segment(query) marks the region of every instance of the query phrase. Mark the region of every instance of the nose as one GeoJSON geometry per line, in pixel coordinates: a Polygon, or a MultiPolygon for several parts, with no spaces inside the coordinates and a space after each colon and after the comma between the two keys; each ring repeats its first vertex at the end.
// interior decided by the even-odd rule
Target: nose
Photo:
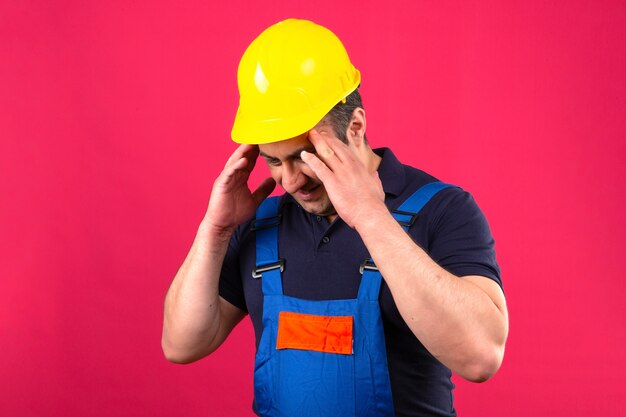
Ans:
{"type": "Polygon", "coordinates": [[[295,164],[284,163],[282,169],[282,186],[286,192],[290,193],[294,193],[302,186],[305,181],[302,181],[303,177],[302,172],[295,164]]]}

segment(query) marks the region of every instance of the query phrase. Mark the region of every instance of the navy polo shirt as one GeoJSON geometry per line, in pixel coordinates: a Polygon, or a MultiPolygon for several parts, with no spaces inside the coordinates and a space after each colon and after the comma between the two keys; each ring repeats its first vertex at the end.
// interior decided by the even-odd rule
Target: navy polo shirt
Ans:
{"type": "MultiPolygon", "coordinates": [[[[333,223],[303,210],[291,196],[287,194],[282,197],[281,205],[282,221],[279,227],[279,256],[285,259],[285,269],[282,275],[284,293],[289,296],[313,300],[345,299],[356,298],[361,277],[358,266],[370,256],[358,233],[338,217],[333,223]]],[[[455,186],[439,191],[422,210],[409,232],[416,243],[421,247],[442,267],[457,276],[480,275],[490,278],[502,286],[494,249],[494,241],[485,217],[469,193],[455,186]]],[[[410,330],[398,312],[388,286],[383,282],[379,299],[385,334],[388,363],[396,416],[455,416],[452,393],[451,372],[428,352],[410,330]]],[[[262,333],[262,300],[261,279],[254,279],[251,274],[255,264],[255,235],[248,222],[240,226],[232,237],[222,270],[220,281],[220,296],[250,315],[255,332],[257,347],[262,333]]],[[[393,211],[418,188],[437,179],[422,171],[402,164],[389,149],[376,149],[376,153],[382,157],[378,171],[385,193],[385,204],[393,211]]]]}

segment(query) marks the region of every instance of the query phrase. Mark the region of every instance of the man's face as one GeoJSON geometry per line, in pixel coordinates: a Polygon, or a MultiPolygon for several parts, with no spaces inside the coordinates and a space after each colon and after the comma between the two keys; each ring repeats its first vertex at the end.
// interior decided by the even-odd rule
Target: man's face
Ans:
{"type": "Polygon", "coordinates": [[[288,140],[272,143],[259,145],[260,153],[266,160],[273,178],[284,190],[294,197],[298,204],[308,212],[322,216],[327,216],[335,214],[335,210],[322,183],[308,166],[301,160],[300,155],[302,150],[313,153],[317,152],[308,138],[308,133],[303,134],[288,140]]]}

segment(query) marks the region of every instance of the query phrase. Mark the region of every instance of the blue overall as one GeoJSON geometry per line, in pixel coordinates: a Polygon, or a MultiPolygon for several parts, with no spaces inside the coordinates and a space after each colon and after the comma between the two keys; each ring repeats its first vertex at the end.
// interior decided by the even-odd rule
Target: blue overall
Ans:
{"type": "MultiPolygon", "coordinates": [[[[253,277],[262,279],[263,304],[263,330],[255,359],[254,388],[256,411],[260,416],[283,417],[309,417],[332,416],[385,417],[394,415],[392,396],[387,363],[384,332],[378,299],[381,285],[382,277],[371,259],[364,261],[361,267],[362,278],[356,299],[313,301],[283,295],[281,272],[285,263],[278,256],[279,197],[265,199],[259,208],[251,229],[256,231],[256,266],[253,277]],[[333,353],[302,349],[277,349],[277,343],[280,312],[288,312],[319,316],[349,316],[353,317],[352,353],[333,353]]],[[[436,193],[451,185],[438,182],[433,182],[421,187],[398,208],[391,213],[406,231],[412,225],[421,209],[436,193]]]]}

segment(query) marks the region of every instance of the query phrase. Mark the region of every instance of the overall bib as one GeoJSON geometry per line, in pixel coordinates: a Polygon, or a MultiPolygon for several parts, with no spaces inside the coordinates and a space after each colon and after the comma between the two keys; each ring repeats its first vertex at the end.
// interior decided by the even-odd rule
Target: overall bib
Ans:
{"type": "MultiPolygon", "coordinates": [[[[259,208],[251,229],[256,231],[256,266],[252,277],[262,279],[263,305],[263,330],[255,358],[254,387],[256,411],[260,416],[283,417],[351,417],[392,417],[394,413],[387,362],[384,333],[378,300],[382,277],[371,259],[363,261],[360,270],[362,276],[357,299],[314,301],[284,295],[281,274],[285,265],[278,253],[279,197],[265,199],[259,208]]],[[[440,190],[451,185],[435,181],[421,187],[396,210],[391,213],[406,231],[412,225],[422,207],[440,190]]]]}

